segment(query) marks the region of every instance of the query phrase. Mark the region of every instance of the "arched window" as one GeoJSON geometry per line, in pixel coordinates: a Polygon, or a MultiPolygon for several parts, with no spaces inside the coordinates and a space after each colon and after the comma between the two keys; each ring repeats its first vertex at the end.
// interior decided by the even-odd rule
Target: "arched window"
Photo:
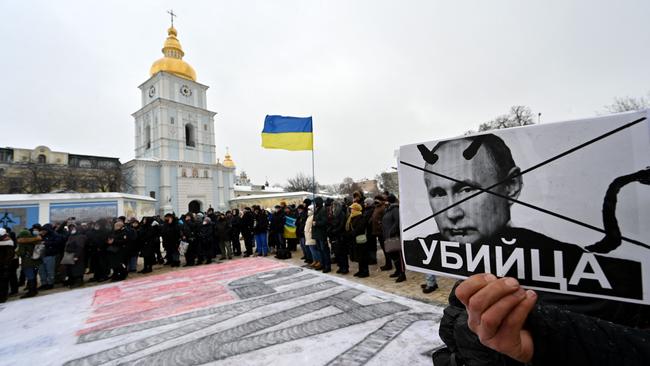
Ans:
{"type": "Polygon", "coordinates": [[[149,125],[148,124],[145,128],[145,141],[146,149],[150,149],[151,147],[151,129],[149,125]]]}
{"type": "Polygon", "coordinates": [[[39,154],[37,158],[37,162],[40,164],[46,164],[46,156],[43,154],[39,154]]]}
{"type": "Polygon", "coordinates": [[[195,134],[194,127],[190,124],[189,123],[185,125],[185,132],[186,146],[195,147],[195,134]]]}

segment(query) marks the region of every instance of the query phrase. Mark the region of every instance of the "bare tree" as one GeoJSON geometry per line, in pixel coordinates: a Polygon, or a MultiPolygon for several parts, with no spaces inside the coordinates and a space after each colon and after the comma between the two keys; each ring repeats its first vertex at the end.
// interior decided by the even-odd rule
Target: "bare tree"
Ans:
{"type": "Polygon", "coordinates": [[[530,125],[534,124],[533,114],[530,108],[526,106],[516,105],[511,107],[509,113],[504,115],[499,116],[487,122],[480,124],[478,130],[479,132],[497,129],[501,129],[522,126],[530,125]]]}
{"type": "Polygon", "coordinates": [[[94,185],[98,191],[103,192],[117,192],[121,190],[124,186],[131,183],[125,181],[125,176],[119,168],[115,169],[98,169],[89,174],[89,180],[94,181],[94,185]]]}
{"type": "Polygon", "coordinates": [[[24,189],[25,193],[37,194],[38,193],[48,193],[58,189],[61,189],[65,181],[66,176],[61,170],[57,169],[50,165],[44,164],[38,164],[30,162],[25,164],[26,173],[24,176],[24,189]]]}
{"type": "MultiPolygon", "coordinates": [[[[295,177],[287,179],[287,184],[284,189],[288,192],[297,192],[301,191],[310,192],[315,192],[313,179],[303,173],[298,173],[295,177]]],[[[318,183],[316,181],[316,187],[318,187],[318,183]]]]}
{"type": "Polygon", "coordinates": [[[338,190],[340,194],[347,195],[351,195],[353,192],[362,190],[361,189],[361,188],[351,177],[347,177],[343,179],[342,183],[339,184],[339,188],[338,190]]]}
{"type": "Polygon", "coordinates": [[[627,96],[629,97],[619,97],[615,98],[613,103],[609,105],[604,106],[605,110],[610,113],[617,113],[629,111],[635,111],[650,108],[650,101],[645,97],[640,97],[636,98],[627,96]]]}
{"type": "Polygon", "coordinates": [[[399,189],[398,176],[397,171],[393,171],[391,172],[383,172],[377,175],[376,178],[379,183],[380,187],[383,191],[388,191],[398,196],[399,189]]]}

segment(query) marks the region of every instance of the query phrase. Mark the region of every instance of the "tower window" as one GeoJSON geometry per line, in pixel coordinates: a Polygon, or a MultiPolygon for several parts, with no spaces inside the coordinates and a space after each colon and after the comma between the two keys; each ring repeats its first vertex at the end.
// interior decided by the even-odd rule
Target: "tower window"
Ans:
{"type": "Polygon", "coordinates": [[[170,123],[173,124],[174,124],[175,120],[174,117],[171,117],[170,119],[170,123]]]}
{"type": "Polygon", "coordinates": [[[145,128],[145,141],[146,149],[150,149],[151,147],[151,129],[149,125],[148,124],[145,128]]]}
{"type": "Polygon", "coordinates": [[[194,127],[190,124],[189,123],[185,125],[185,132],[186,146],[195,147],[195,134],[194,127]]]}
{"type": "Polygon", "coordinates": [[[45,164],[46,162],[46,156],[43,154],[39,154],[37,158],[38,165],[39,164],[45,164]]]}
{"type": "Polygon", "coordinates": [[[155,199],[156,197],[156,192],[154,191],[150,191],[149,194],[150,197],[155,199]]]}

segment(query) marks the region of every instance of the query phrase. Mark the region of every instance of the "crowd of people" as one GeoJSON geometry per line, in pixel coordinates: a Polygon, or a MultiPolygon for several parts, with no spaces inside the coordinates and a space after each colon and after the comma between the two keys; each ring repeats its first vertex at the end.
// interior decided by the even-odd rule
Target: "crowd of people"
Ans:
{"type": "MultiPolygon", "coordinates": [[[[364,278],[370,275],[369,266],[383,260],[382,271],[395,271],[390,275],[397,283],[407,280],[399,245],[389,245],[390,241],[399,243],[399,204],[397,198],[388,192],[367,199],[361,192],[355,192],[350,199],[336,200],[317,197],[304,200],[302,204],[291,205],[281,202],[271,210],[256,206],[216,213],[211,207],[204,213],[188,213],[177,217],[174,213],[140,219],[122,217],[87,223],[77,223],[72,220],[60,223],[35,224],[16,233],[7,227],[0,229],[0,302],[5,302],[9,296],[18,295],[20,286],[26,285],[21,298],[34,297],[40,291],[53,289],[58,283],[72,288],[84,285],[84,274],[89,276],[88,282],[121,281],[138,270],[139,257],[143,265],[138,273],[151,273],[155,264],[167,265],[172,267],[193,266],[228,260],[236,256],[246,257],[275,255],[278,259],[287,259],[300,247],[306,267],[326,273],[332,271],[332,263],[337,266],[336,274],[350,274],[350,262],[358,263],[355,277],[364,278]],[[385,257],[377,259],[378,245],[385,257]]],[[[422,286],[423,292],[427,293],[437,290],[436,277],[430,276],[422,286]]]]}

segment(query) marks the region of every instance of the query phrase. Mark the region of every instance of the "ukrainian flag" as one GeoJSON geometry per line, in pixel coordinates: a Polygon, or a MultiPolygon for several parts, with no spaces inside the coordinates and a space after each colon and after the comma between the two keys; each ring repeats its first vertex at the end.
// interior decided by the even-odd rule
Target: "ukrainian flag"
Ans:
{"type": "Polygon", "coordinates": [[[307,117],[303,118],[297,117],[289,117],[273,115],[267,115],[265,119],[264,126],[262,133],[262,147],[270,149],[281,149],[297,151],[302,150],[313,150],[313,138],[312,117],[307,117]]]}

